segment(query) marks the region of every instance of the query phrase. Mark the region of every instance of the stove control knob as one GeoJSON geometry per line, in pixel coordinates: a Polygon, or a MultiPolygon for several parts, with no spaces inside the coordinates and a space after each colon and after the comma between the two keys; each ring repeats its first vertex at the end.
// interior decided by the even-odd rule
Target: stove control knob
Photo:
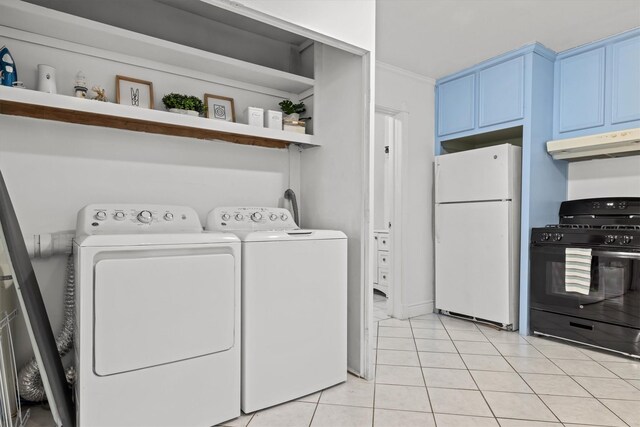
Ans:
{"type": "Polygon", "coordinates": [[[114,214],[114,218],[119,221],[120,221],[124,220],[126,216],[124,212],[117,212],[114,214]]]}
{"type": "Polygon", "coordinates": [[[273,221],[277,220],[277,215],[272,213],[269,217],[271,221],[273,221]]]}
{"type": "Polygon", "coordinates": [[[607,235],[605,238],[605,243],[607,244],[611,244],[615,242],[616,240],[616,236],[612,235],[607,235]]]}
{"type": "Polygon", "coordinates": [[[262,214],[258,212],[254,212],[251,216],[251,219],[255,222],[257,222],[261,220],[262,218],[262,214]]]}
{"type": "Polygon", "coordinates": [[[553,236],[553,240],[555,241],[559,241],[563,238],[563,234],[559,233],[555,233],[553,236]]]}
{"type": "Polygon", "coordinates": [[[95,215],[95,219],[96,219],[101,221],[106,219],[107,217],[107,213],[104,211],[98,211],[95,215]]]}
{"type": "Polygon", "coordinates": [[[140,222],[148,224],[152,221],[153,217],[151,212],[147,210],[142,210],[137,216],[137,218],[140,222]]]}
{"type": "Polygon", "coordinates": [[[243,220],[244,216],[241,214],[236,214],[235,216],[235,220],[239,221],[243,220]]]}
{"type": "Polygon", "coordinates": [[[626,236],[622,236],[622,240],[621,243],[626,245],[631,243],[632,239],[633,241],[633,236],[625,235],[626,236]]]}
{"type": "Polygon", "coordinates": [[[541,239],[542,241],[546,241],[549,240],[550,236],[550,234],[545,232],[541,234],[541,239]]]}
{"type": "Polygon", "coordinates": [[[283,213],[280,217],[282,221],[286,221],[288,218],[288,216],[287,215],[283,213]]]}
{"type": "Polygon", "coordinates": [[[223,221],[228,221],[230,219],[230,215],[225,213],[225,215],[224,213],[221,217],[223,221]]]}
{"type": "Polygon", "coordinates": [[[172,213],[168,212],[166,214],[165,212],[164,219],[167,221],[172,221],[174,219],[174,215],[172,213]]]}

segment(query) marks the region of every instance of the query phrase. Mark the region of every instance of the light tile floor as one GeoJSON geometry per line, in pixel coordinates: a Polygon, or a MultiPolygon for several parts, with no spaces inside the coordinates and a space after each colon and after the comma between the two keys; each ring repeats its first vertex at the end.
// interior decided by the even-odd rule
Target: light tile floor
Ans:
{"type": "Polygon", "coordinates": [[[375,322],[390,318],[387,314],[387,298],[382,295],[374,293],[373,300],[374,298],[373,316],[375,322]]]}
{"type": "MultiPolygon", "coordinates": [[[[376,381],[366,381],[350,375],[347,382],[300,399],[235,419],[222,425],[233,427],[273,427],[294,426],[329,427],[352,426],[357,427],[468,426],[534,427],[557,426],[640,426],[640,361],[538,337],[527,337],[458,319],[432,314],[403,321],[389,318],[385,315],[376,328],[376,381]]],[[[34,412],[33,427],[48,426],[40,410],[34,412]]],[[[386,302],[377,298],[378,310],[386,302]]]]}

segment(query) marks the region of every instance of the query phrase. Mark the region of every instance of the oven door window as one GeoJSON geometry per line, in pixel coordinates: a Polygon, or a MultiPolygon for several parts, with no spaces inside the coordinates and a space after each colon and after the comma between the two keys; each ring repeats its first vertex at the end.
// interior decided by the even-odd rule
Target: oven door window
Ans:
{"type": "Polygon", "coordinates": [[[565,247],[537,247],[533,246],[531,252],[531,279],[530,288],[532,308],[536,308],[601,321],[624,324],[640,328],[640,253],[596,250],[592,252],[591,272],[589,293],[585,295],[575,292],[567,291],[565,284],[565,247]]]}

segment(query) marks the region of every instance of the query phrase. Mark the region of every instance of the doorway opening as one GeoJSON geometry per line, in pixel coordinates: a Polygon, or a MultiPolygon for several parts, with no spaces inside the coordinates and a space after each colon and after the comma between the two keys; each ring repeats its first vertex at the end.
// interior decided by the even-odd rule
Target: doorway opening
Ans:
{"type": "Polygon", "coordinates": [[[401,248],[398,244],[401,240],[401,228],[399,223],[400,213],[398,212],[400,192],[400,156],[396,155],[400,150],[403,123],[401,118],[402,112],[388,109],[377,106],[375,116],[373,166],[373,193],[374,197],[373,224],[373,235],[374,249],[372,267],[372,284],[371,295],[373,299],[372,327],[377,327],[377,322],[393,317],[403,318],[401,299],[401,248]]]}

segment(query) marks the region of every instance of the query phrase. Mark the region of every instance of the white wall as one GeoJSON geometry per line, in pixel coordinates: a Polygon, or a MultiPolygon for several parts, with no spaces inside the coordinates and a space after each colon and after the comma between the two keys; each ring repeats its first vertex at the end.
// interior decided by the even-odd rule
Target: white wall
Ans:
{"type": "MultiPolygon", "coordinates": [[[[77,211],[85,204],[99,202],[183,204],[195,208],[203,221],[211,208],[223,205],[253,205],[276,206],[281,203],[284,190],[290,186],[290,159],[288,150],[243,146],[233,144],[62,123],[0,115],[0,168],[5,178],[24,236],[74,229],[77,211]]],[[[84,71],[91,85],[99,84],[105,87],[110,98],[114,99],[115,75],[120,74],[150,80],[154,83],[157,109],[163,109],[160,98],[171,90],[201,96],[206,92],[234,97],[236,102],[236,113],[249,104],[272,108],[277,106],[278,98],[127,64],[112,62],[14,40],[7,41],[0,36],[0,44],[8,43],[17,62],[20,79],[31,89],[35,86],[37,63],[47,63],[57,68],[59,93],[71,94],[74,76],[79,69],[84,71]]],[[[64,257],[58,257],[47,260],[35,260],[34,266],[54,329],[58,330],[62,320],[64,257]]],[[[23,324],[18,323],[18,362],[22,364],[31,353],[23,324]]]]}
{"type": "Polygon", "coordinates": [[[640,197],[640,154],[635,156],[574,162],[570,163],[568,169],[568,200],[575,199],[598,197],[640,197]]]}
{"type": "Polygon", "coordinates": [[[305,195],[301,204],[301,227],[340,230],[348,236],[348,368],[357,373],[365,373],[362,348],[364,289],[368,278],[365,246],[366,239],[364,235],[368,222],[369,210],[365,206],[370,188],[365,173],[369,172],[366,164],[369,142],[365,137],[363,103],[365,92],[362,77],[364,58],[319,43],[316,47],[316,86],[314,119],[316,127],[314,137],[324,145],[320,148],[308,149],[301,153],[301,193],[305,195]]]}
{"type": "MultiPolygon", "coordinates": [[[[433,170],[434,136],[434,80],[383,64],[378,63],[376,69],[376,105],[408,113],[403,133],[402,151],[396,150],[395,156],[402,156],[402,218],[394,221],[402,221],[403,238],[402,255],[403,282],[402,303],[404,316],[413,316],[432,311],[434,298],[434,262],[432,221],[433,223],[433,170]]],[[[394,286],[399,285],[394,280],[394,286]]]]}
{"type": "MultiPolygon", "coordinates": [[[[375,1],[371,0],[306,0],[302,2],[294,0],[236,0],[232,3],[227,0],[208,0],[214,3],[223,3],[239,4],[256,11],[310,30],[334,39],[339,40],[368,51],[373,51],[375,46],[375,12],[376,8],[375,1]]],[[[237,12],[242,13],[241,8],[237,12]]]]}

